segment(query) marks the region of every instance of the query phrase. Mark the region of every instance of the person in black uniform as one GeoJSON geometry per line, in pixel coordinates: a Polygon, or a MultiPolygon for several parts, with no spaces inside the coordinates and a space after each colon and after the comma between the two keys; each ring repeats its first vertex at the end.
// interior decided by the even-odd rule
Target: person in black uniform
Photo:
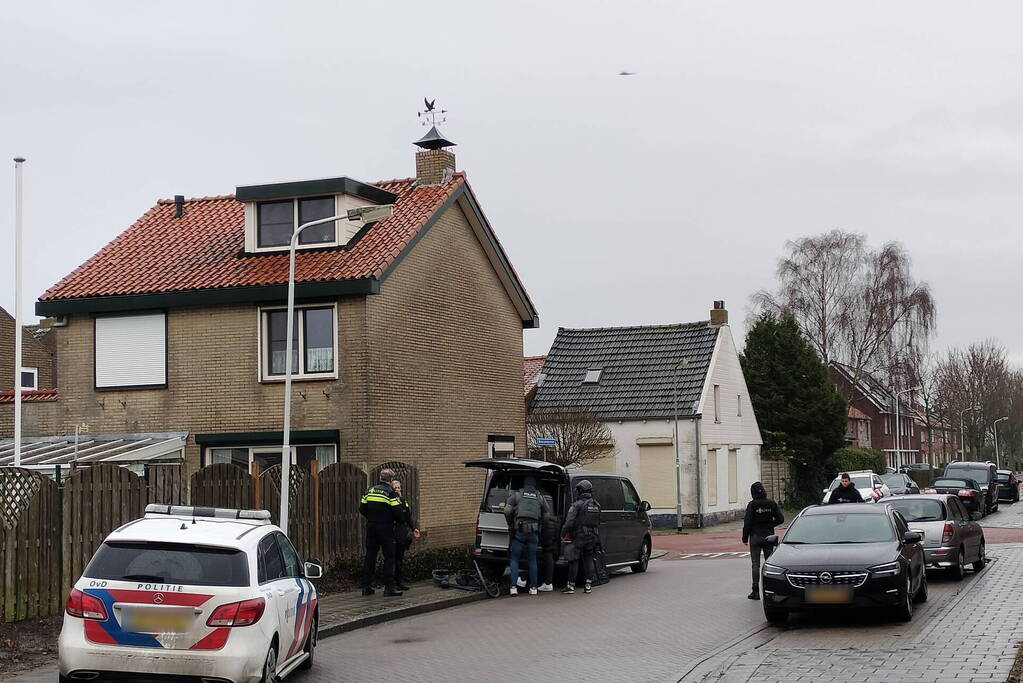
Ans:
{"type": "Polygon", "coordinates": [[[860,492],[852,482],[849,474],[844,472],[840,474],[840,484],[831,494],[828,499],[828,504],[849,503],[862,503],[864,500],[860,492]]]}
{"type": "Polygon", "coordinates": [[[751,485],[752,500],[746,507],[742,537],[742,543],[749,544],[752,567],[752,590],[747,598],[759,601],[760,557],[762,552],[766,562],[775,547],[765,543],[763,539],[775,533],[775,527],[784,522],[784,518],[777,503],[767,497],[766,489],[758,480],[751,485]]]}
{"type": "Polygon", "coordinates": [[[395,473],[389,469],[382,469],[379,475],[379,483],[369,488],[360,501],[359,512],[367,519],[366,540],[366,552],[363,569],[363,595],[371,595],[375,592],[372,586],[378,552],[382,551],[384,559],[385,596],[399,596],[403,593],[395,587],[395,523],[404,517],[400,500],[390,485],[395,473]]]}
{"type": "Polygon", "coordinates": [[[391,481],[391,486],[398,498],[402,509],[402,519],[396,520],[395,527],[396,548],[395,553],[395,587],[402,591],[409,591],[409,587],[403,584],[403,561],[405,553],[411,545],[414,538],[419,538],[421,534],[416,521],[412,516],[407,500],[402,495],[402,486],[399,480],[395,479],[391,481]]]}
{"type": "Polygon", "coordinates": [[[550,512],[545,497],[536,489],[536,479],[532,476],[525,476],[522,488],[511,495],[506,503],[504,514],[508,523],[511,540],[509,551],[510,580],[511,582],[510,595],[517,595],[520,557],[525,550],[528,568],[527,586],[529,595],[536,595],[538,575],[537,558],[540,530],[550,512]]]}
{"type": "Polygon", "coordinates": [[[538,589],[541,593],[553,591],[553,576],[560,546],[561,519],[553,513],[553,501],[545,495],[545,499],[551,512],[542,523],[540,531],[540,585],[538,589]]]}
{"type": "Polygon", "coordinates": [[[568,581],[562,593],[573,594],[581,562],[585,593],[591,593],[594,574],[593,554],[597,543],[601,508],[597,501],[592,498],[592,484],[587,480],[581,480],[576,485],[577,499],[568,510],[562,532],[563,539],[572,542],[571,558],[569,564],[568,581]]]}

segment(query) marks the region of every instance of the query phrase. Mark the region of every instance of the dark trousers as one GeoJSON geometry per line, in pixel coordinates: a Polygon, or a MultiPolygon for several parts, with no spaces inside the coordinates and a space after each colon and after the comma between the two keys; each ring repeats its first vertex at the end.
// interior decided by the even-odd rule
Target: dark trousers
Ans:
{"type": "Polygon", "coordinates": [[[395,583],[395,568],[396,544],[393,526],[368,525],[366,535],[366,552],[363,569],[363,587],[368,588],[372,586],[376,565],[376,560],[378,552],[382,551],[384,559],[384,573],[385,587],[393,590],[395,583]]]}
{"type": "Polygon", "coordinates": [[[527,588],[536,588],[538,571],[537,564],[537,551],[539,539],[539,532],[516,531],[512,540],[509,559],[511,583],[515,587],[519,574],[519,563],[523,550],[525,550],[528,567],[528,575],[527,588]]]}
{"type": "Polygon", "coordinates": [[[577,534],[573,540],[574,550],[573,559],[569,562],[567,582],[575,584],[581,571],[583,581],[592,581],[594,577],[594,551],[596,544],[596,536],[589,534],[577,534]]]}
{"type": "Polygon", "coordinates": [[[752,536],[749,540],[749,544],[752,567],[752,582],[754,586],[758,586],[760,581],[760,569],[761,561],[760,556],[763,552],[763,558],[766,562],[774,550],[774,546],[764,543],[764,537],[756,536],[752,536]]]}
{"type": "Polygon", "coordinates": [[[539,583],[542,585],[548,585],[553,583],[554,570],[557,558],[555,548],[541,548],[539,557],[540,561],[540,576],[539,583]]]}
{"type": "Polygon", "coordinates": [[[405,543],[401,541],[396,541],[395,552],[395,585],[403,585],[403,561],[405,553],[409,546],[405,543]]]}

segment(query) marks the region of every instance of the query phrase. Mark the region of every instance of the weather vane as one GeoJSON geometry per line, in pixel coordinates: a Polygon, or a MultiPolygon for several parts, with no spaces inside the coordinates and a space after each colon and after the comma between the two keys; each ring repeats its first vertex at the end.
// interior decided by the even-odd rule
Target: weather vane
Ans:
{"type": "Polygon", "coordinates": [[[424,98],[425,110],[417,112],[417,117],[422,118],[421,125],[428,125],[435,126],[446,122],[446,117],[444,117],[448,110],[437,110],[435,104],[437,99],[431,100],[424,98]]]}

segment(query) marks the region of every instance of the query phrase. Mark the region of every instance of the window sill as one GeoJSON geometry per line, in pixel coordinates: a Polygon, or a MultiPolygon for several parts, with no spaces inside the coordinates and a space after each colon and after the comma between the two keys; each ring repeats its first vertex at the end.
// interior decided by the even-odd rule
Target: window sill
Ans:
{"type": "Polygon", "coordinates": [[[159,390],[165,390],[168,388],[168,384],[164,383],[162,384],[138,385],[99,387],[94,386],[94,391],[99,392],[126,391],[159,390]]]}
{"type": "MultiPolygon", "coordinates": [[[[292,376],[292,383],[303,382],[334,382],[338,381],[338,377],[335,373],[334,375],[292,376]]],[[[285,377],[275,377],[264,377],[259,380],[261,384],[285,384],[285,377]]]]}

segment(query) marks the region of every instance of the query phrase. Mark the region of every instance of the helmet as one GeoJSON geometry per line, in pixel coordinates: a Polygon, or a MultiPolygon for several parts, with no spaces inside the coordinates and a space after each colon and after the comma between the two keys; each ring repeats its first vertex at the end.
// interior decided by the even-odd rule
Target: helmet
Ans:
{"type": "Polygon", "coordinates": [[[576,485],[576,489],[580,492],[591,492],[593,487],[590,481],[585,479],[579,481],[576,485]]]}

